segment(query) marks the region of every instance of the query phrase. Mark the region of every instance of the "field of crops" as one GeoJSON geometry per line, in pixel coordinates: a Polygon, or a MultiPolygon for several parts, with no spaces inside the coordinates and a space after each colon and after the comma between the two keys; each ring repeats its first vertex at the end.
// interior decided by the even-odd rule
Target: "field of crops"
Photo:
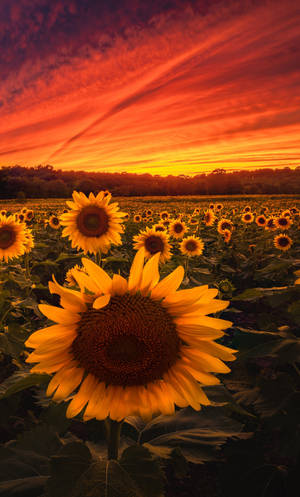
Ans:
{"type": "MultiPolygon", "coordinates": [[[[300,463],[300,285],[296,283],[300,268],[300,199],[292,196],[235,198],[173,197],[111,198],[108,192],[101,197],[102,215],[97,219],[98,205],[94,197],[75,196],[73,202],[55,199],[14,201],[0,201],[0,382],[0,428],[1,444],[0,497],[80,497],[91,496],[128,497],[191,496],[227,497],[234,495],[270,497],[292,497],[296,492],[300,463]],[[80,326],[94,326],[94,315],[103,316],[108,292],[118,303],[126,280],[140,306],[158,286],[157,263],[160,279],[179,273],[178,266],[183,267],[179,290],[187,290],[207,285],[215,299],[213,305],[201,301],[201,309],[207,307],[207,327],[225,331],[214,335],[217,344],[224,346],[224,360],[229,370],[204,368],[195,379],[201,383],[205,397],[198,410],[193,392],[183,394],[188,385],[178,385],[178,391],[188,402],[175,401],[170,408],[167,389],[153,390],[148,399],[153,408],[140,408],[129,387],[138,383],[111,382],[125,394],[117,407],[106,378],[107,406],[102,408],[103,416],[83,416],[85,405],[94,391],[91,383],[83,406],[68,408],[74,391],[81,382],[74,380],[74,388],[47,387],[54,373],[65,367],[66,357],[56,334],[48,338],[39,350],[40,338],[32,333],[44,328],[58,326],[72,326],[72,316],[78,312],[78,294],[83,295],[89,321],[80,320],[80,326]],[[118,457],[106,455],[107,445],[112,449],[115,426],[122,426],[118,457]],[[138,269],[149,260],[139,283],[134,282],[138,277],[138,269]],[[82,257],[100,266],[99,271],[87,263],[82,266],[82,257]],[[209,372],[214,372],[221,382],[209,382],[209,372]],[[227,358],[225,348],[234,349],[234,359],[227,358]],[[109,208],[117,201],[121,210],[109,208]],[[204,370],[208,382],[199,380],[204,370]],[[104,290],[109,283],[116,291],[104,290]],[[136,262],[141,252],[143,262],[136,262]],[[230,301],[228,306],[222,305],[221,301],[230,301]]],[[[168,306],[177,305],[179,316],[187,327],[200,308],[199,299],[174,301],[173,276],[165,284],[168,306]]],[[[73,359],[84,357],[87,372],[101,371],[86,356],[101,345],[80,331],[74,353],[69,372],[74,375],[73,359]],[[88,353],[82,352],[86,344],[88,353]]],[[[132,365],[140,351],[130,330],[130,340],[111,353],[115,363],[127,360],[132,365]]],[[[154,328],[159,319],[163,322],[165,314],[155,315],[156,305],[146,309],[154,328]]],[[[131,311],[132,324],[136,322],[135,311],[131,311]]],[[[117,322],[120,316],[111,314],[117,322]]],[[[195,295],[191,292],[178,295],[195,295]]]]}

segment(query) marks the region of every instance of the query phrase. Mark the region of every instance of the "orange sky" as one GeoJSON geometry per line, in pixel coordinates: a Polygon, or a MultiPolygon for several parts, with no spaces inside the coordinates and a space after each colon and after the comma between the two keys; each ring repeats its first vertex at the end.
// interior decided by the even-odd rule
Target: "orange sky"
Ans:
{"type": "MultiPolygon", "coordinates": [[[[129,21],[121,35],[117,29],[104,50],[107,33],[95,23],[92,42],[82,31],[81,49],[71,50],[70,38],[53,48],[44,49],[36,44],[24,58],[13,59],[8,47],[10,70],[6,72],[0,87],[0,166],[50,164],[57,168],[117,172],[121,171],[157,174],[193,174],[218,168],[233,169],[300,165],[300,12],[296,1],[243,2],[248,8],[237,7],[238,2],[224,2],[203,15],[192,10],[189,5],[154,15],[143,28],[129,21]]],[[[6,21],[7,25],[14,21],[17,39],[24,33],[23,45],[27,43],[27,30],[41,29],[43,12],[37,21],[22,30],[21,9],[11,10],[6,21]]],[[[75,2],[68,16],[77,15],[75,2]]],[[[26,0],[19,0],[20,4],[26,6],[26,0]]]]}

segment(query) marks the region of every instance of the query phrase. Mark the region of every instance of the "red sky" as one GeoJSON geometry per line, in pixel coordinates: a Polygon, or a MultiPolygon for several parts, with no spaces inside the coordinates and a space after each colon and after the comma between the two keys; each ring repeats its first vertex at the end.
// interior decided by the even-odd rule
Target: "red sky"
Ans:
{"type": "Polygon", "coordinates": [[[137,0],[117,1],[113,9],[102,10],[91,1],[69,0],[3,0],[0,10],[0,166],[49,164],[62,169],[83,169],[91,171],[107,171],[148,172],[154,174],[193,174],[218,168],[234,169],[300,165],[300,9],[298,1],[195,1],[153,2],[146,8],[137,0]]]}

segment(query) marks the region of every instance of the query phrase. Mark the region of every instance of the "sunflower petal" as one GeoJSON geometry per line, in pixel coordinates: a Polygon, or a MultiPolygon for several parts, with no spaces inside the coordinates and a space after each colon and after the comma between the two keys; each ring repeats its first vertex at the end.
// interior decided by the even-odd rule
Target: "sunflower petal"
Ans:
{"type": "Polygon", "coordinates": [[[144,248],[140,248],[142,249],[139,249],[134,258],[130,271],[128,282],[128,290],[129,292],[133,292],[139,288],[142,276],[142,272],[144,263],[145,253],[144,248]]]}
{"type": "Polygon", "coordinates": [[[71,313],[68,310],[45,304],[39,304],[38,306],[41,313],[45,315],[48,319],[60,324],[67,325],[71,325],[78,322],[80,318],[79,314],[75,313],[71,313]]]}
{"type": "Polygon", "coordinates": [[[109,303],[111,296],[111,295],[107,294],[109,295],[103,295],[97,298],[96,299],[93,303],[93,308],[96,309],[100,309],[104,307],[109,303]]]}
{"type": "Polygon", "coordinates": [[[100,291],[106,294],[111,292],[112,285],[112,281],[108,274],[99,266],[90,260],[83,257],[82,262],[86,270],[97,286],[100,291]]]}
{"type": "Polygon", "coordinates": [[[174,292],[175,292],[180,285],[183,279],[184,275],[184,269],[182,266],[178,266],[174,271],[162,280],[152,289],[151,294],[151,298],[156,299],[161,299],[174,292]]]}

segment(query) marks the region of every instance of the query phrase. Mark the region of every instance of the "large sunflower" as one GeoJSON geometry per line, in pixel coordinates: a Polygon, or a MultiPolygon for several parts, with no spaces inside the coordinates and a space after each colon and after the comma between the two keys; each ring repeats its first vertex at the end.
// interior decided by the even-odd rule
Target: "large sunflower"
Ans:
{"type": "Polygon", "coordinates": [[[25,225],[20,223],[15,220],[13,216],[0,216],[0,260],[4,259],[7,263],[10,258],[17,257],[24,254],[27,244],[26,234],[27,232],[25,225]]]}
{"type": "Polygon", "coordinates": [[[275,221],[276,226],[278,229],[285,230],[290,228],[292,224],[292,220],[289,218],[284,216],[280,216],[276,218],[275,221]]]}
{"type": "Polygon", "coordinates": [[[65,226],[61,236],[68,236],[72,243],[72,247],[83,249],[84,253],[96,253],[103,250],[108,245],[112,243],[117,245],[121,243],[120,233],[124,232],[120,221],[124,214],[119,211],[118,203],[109,204],[111,198],[111,194],[105,195],[104,191],[99,192],[96,197],[92,192],[87,198],[84,193],[75,191],[73,193],[73,201],[67,201],[67,205],[72,209],[68,213],[61,214],[61,225],[65,226]]]}
{"type": "Polygon", "coordinates": [[[128,281],[116,274],[111,279],[105,271],[88,259],[82,260],[88,274],[79,273],[76,277],[82,289],[88,290],[88,294],[62,287],[55,281],[49,283],[50,292],[59,294],[62,308],[43,304],[39,305],[40,311],[56,324],[33,333],[25,344],[35,349],[26,360],[31,363],[37,363],[31,371],[43,373],[55,373],[48,386],[47,393],[59,402],[73,394],[66,415],[71,418],[83,411],[84,420],[109,418],[118,421],[130,415],[137,415],[149,420],[153,414],[173,415],[176,406],[183,407],[190,405],[196,410],[210,403],[201,386],[219,384],[219,379],[212,373],[226,373],[231,371],[222,361],[233,361],[235,351],[213,341],[224,335],[222,330],[231,326],[231,322],[206,316],[226,308],[229,302],[214,299],[219,290],[203,286],[177,291],[185,274],[181,265],[159,282],[158,261],[160,255],[154,255],[144,267],[144,251],[140,250],[136,255],[132,265],[128,281]]]}
{"type": "Polygon", "coordinates": [[[169,243],[169,237],[166,232],[160,231],[156,231],[148,227],[143,231],[142,231],[137,235],[133,237],[133,241],[135,242],[133,246],[135,250],[140,250],[138,249],[144,248],[145,252],[145,257],[149,258],[159,252],[160,254],[160,262],[164,262],[171,258],[171,246],[169,243]]]}

